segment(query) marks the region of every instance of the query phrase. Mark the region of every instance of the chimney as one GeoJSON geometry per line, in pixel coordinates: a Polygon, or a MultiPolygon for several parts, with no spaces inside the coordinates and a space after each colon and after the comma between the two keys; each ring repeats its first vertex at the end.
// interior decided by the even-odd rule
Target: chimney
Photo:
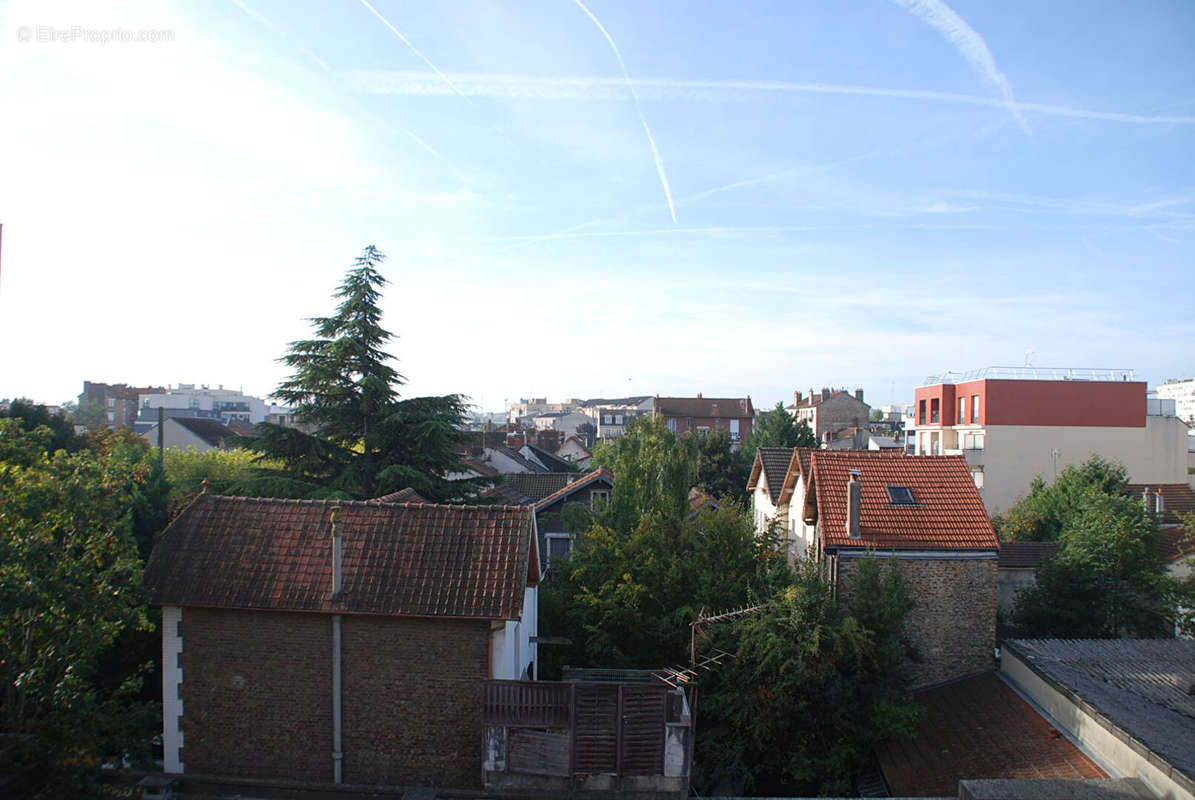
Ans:
{"type": "Polygon", "coordinates": [[[702,393],[700,392],[699,391],[696,395],[697,398],[700,399],[702,398],[702,393]]]}
{"type": "Polygon", "coordinates": [[[802,395],[798,390],[793,390],[794,405],[799,405],[801,401],[802,395]]]}
{"type": "Polygon", "coordinates": [[[342,544],[341,527],[338,520],[340,509],[335,507],[330,514],[332,545],[332,594],[335,598],[342,593],[343,578],[342,571],[342,544]]]}
{"type": "Polygon", "coordinates": [[[1163,489],[1160,485],[1156,494],[1156,513],[1161,516],[1164,512],[1164,508],[1163,489]]]}
{"type": "Polygon", "coordinates": [[[862,388],[857,388],[854,393],[857,400],[861,402],[863,401],[864,392],[862,388]]]}
{"type": "Polygon", "coordinates": [[[1147,485],[1142,492],[1142,501],[1144,509],[1148,512],[1152,510],[1151,495],[1149,487],[1147,485]]]}
{"type": "Polygon", "coordinates": [[[848,536],[853,539],[861,538],[861,485],[859,481],[860,471],[852,468],[849,473],[847,505],[848,509],[846,524],[846,531],[848,536]]]}

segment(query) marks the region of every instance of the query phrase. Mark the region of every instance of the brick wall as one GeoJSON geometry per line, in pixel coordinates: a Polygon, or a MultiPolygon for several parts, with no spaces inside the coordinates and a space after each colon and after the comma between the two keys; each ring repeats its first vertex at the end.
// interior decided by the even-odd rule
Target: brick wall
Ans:
{"type": "Polygon", "coordinates": [[[278,777],[330,782],[332,778],[331,663],[331,620],[324,615],[271,612],[246,612],[184,608],[182,620],[183,649],[179,659],[183,674],[182,761],[187,773],[265,778],[278,777]]]}
{"type": "MultiPolygon", "coordinates": [[[[333,778],[331,694],[331,619],[329,615],[189,609],[183,611],[182,687],[184,744],[181,757],[187,773],[331,782],[333,778]]],[[[488,677],[489,622],[478,622],[344,616],[342,658],[343,779],[346,783],[435,784],[463,788],[480,787],[482,735],[480,702],[481,680],[488,677]]]]}
{"type": "Polygon", "coordinates": [[[481,681],[488,676],[489,623],[389,618],[345,617],[343,628],[344,781],[349,783],[380,784],[434,784],[462,788],[481,788],[482,734],[481,681]]]}
{"type": "MultiPolygon", "coordinates": [[[[989,559],[954,559],[900,558],[897,562],[916,604],[906,619],[906,634],[920,653],[921,663],[913,665],[913,688],[927,686],[992,668],[996,632],[997,592],[997,561],[994,555],[989,559]]],[[[850,604],[859,558],[840,558],[838,562],[838,598],[842,605],[850,604]]],[[[888,560],[880,556],[882,568],[887,569],[888,560]]]]}

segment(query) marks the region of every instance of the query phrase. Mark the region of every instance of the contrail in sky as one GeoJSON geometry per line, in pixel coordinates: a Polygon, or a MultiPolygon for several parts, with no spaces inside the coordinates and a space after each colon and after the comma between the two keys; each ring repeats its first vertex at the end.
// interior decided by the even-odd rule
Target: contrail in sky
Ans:
{"type": "Polygon", "coordinates": [[[1028,125],[1017,106],[1010,83],[999,69],[984,39],[964,20],[942,0],[891,0],[897,5],[903,8],[936,30],[955,46],[959,53],[992,84],[1000,91],[1005,104],[1025,131],[1029,132],[1028,125]]]}
{"type": "MultiPolygon", "coordinates": [[[[1004,100],[985,96],[919,89],[903,89],[854,85],[763,80],[693,80],[662,78],[636,80],[637,88],[666,97],[679,97],[697,100],[716,100],[720,95],[743,96],[756,93],[780,93],[851,96],[941,102],[986,107],[1009,108],[1004,100]]],[[[564,100],[613,100],[624,85],[622,80],[599,77],[550,77],[515,75],[456,74],[454,85],[469,96],[547,101],[564,100]]],[[[406,96],[434,96],[447,94],[449,90],[440,81],[422,72],[385,70],[351,70],[341,73],[356,89],[367,93],[406,96]]],[[[1013,110],[1052,116],[1144,125],[1195,125],[1195,115],[1144,114],[1015,101],[1013,110]]]]}
{"type": "Polygon", "coordinates": [[[622,71],[625,82],[631,94],[641,122],[647,137],[666,198],[673,223],[677,223],[675,208],[663,161],[661,157],[652,133],[641,107],[639,97],[616,43],[597,17],[587,8],[581,0],[575,0],[578,5],[597,27],[606,39],[613,51],[622,71]]]}
{"type": "MultiPolygon", "coordinates": [[[[269,29],[276,35],[285,40],[290,41],[290,37],[282,30],[261,14],[244,3],[240,0],[231,0],[242,12],[269,29]]],[[[331,67],[312,51],[301,44],[294,43],[298,50],[327,72],[332,72],[331,67]]]]}
{"type": "Polygon", "coordinates": [[[428,65],[457,95],[470,102],[468,96],[463,93],[452,80],[418,49],[389,21],[381,14],[366,0],[360,0],[363,6],[367,9],[406,45],[414,53],[428,65]]]}

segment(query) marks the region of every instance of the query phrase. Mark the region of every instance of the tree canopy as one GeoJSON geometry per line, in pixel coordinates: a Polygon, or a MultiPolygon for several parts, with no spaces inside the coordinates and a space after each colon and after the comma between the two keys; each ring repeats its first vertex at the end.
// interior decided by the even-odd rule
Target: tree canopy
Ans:
{"type": "Polygon", "coordinates": [[[110,676],[100,665],[119,637],[130,631],[148,631],[151,625],[140,589],[142,562],[137,533],[138,525],[151,526],[162,497],[153,486],[160,478],[143,442],[130,435],[109,434],[74,452],[51,449],[57,435],[45,425],[27,431],[14,419],[0,419],[0,672],[3,676],[0,725],[6,733],[31,734],[33,746],[23,755],[54,766],[69,754],[76,766],[90,766],[99,755],[148,747],[150,731],[141,726],[155,713],[151,705],[133,700],[141,687],[137,666],[110,676]]]}
{"type": "Polygon", "coordinates": [[[1138,498],[1128,495],[1124,467],[1095,455],[1082,465],[1066,467],[1052,484],[1046,485],[1040,476],[1034,479],[1029,495],[994,521],[1004,539],[1059,542],[1059,552],[1038,569],[1035,586],[1018,594],[1014,617],[1019,635],[1069,638],[1173,635],[1175,582],[1167,576],[1165,562],[1157,547],[1157,521],[1138,498]]]}
{"type": "Polygon", "coordinates": [[[390,364],[392,357],[384,348],[394,336],[381,326],[380,292],[388,282],[379,269],[386,256],[371,245],[357,258],[333,296],[340,301],[333,316],[313,318],[314,338],[292,342],[282,362],[293,370],[273,394],[294,409],[295,427],[263,423],[256,426],[257,437],[246,440],[245,445],[282,466],[263,465],[258,476],[273,496],[339,496],[364,499],[410,487],[432,500],[448,500],[474,487],[464,483],[450,485],[444,476],[459,466],[458,450],[467,402],[461,395],[399,399],[398,389],[406,380],[390,364]]]}
{"type": "Polygon", "coordinates": [[[775,407],[759,415],[750,438],[744,449],[751,460],[759,447],[808,447],[815,448],[819,446],[816,436],[805,421],[799,421],[787,411],[782,402],[778,402],[775,407]]]}

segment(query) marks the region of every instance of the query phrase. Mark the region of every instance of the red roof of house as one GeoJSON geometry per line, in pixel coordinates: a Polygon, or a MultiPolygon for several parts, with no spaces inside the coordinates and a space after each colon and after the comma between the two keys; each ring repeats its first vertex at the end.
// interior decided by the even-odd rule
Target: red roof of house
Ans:
{"type": "Polygon", "coordinates": [[[877,746],[877,757],[889,788],[894,796],[958,797],[958,782],[963,779],[1088,779],[1108,776],[1073,744],[1050,725],[992,671],[988,673],[918,693],[914,698],[926,710],[912,739],[893,739],[877,746]]]}
{"type": "Polygon", "coordinates": [[[1178,484],[1128,484],[1128,491],[1133,497],[1140,498],[1147,489],[1150,493],[1162,492],[1163,498],[1163,520],[1167,522],[1179,522],[1178,513],[1195,513],[1195,492],[1190,485],[1183,483],[1178,484]]]}
{"type": "Polygon", "coordinates": [[[1173,561],[1195,553],[1195,535],[1188,535],[1187,531],[1183,526],[1169,525],[1159,529],[1157,536],[1157,549],[1166,560],[1173,561]]]}
{"type": "Polygon", "coordinates": [[[694,417],[754,418],[754,408],[750,398],[656,397],[654,401],[654,410],[663,416],[694,417]]]}
{"type": "Polygon", "coordinates": [[[907,456],[876,451],[819,451],[812,452],[811,471],[812,492],[807,494],[805,516],[815,511],[824,548],[846,547],[888,549],[998,550],[999,543],[963,456],[907,456]],[[847,488],[850,470],[859,470],[861,487],[861,538],[851,539],[846,532],[847,488]],[[896,505],[891,502],[886,490],[888,486],[910,488],[914,505],[896,505]],[[810,508],[810,499],[815,499],[815,508],[810,508]]]}
{"type": "Polygon", "coordinates": [[[202,494],[163,533],[148,562],[145,579],[153,604],[168,605],[501,620],[521,617],[525,586],[538,582],[537,554],[532,545],[533,518],[530,509],[504,506],[455,506],[369,502],[250,499],[202,494]],[[337,508],[342,539],[343,593],[332,598],[332,557],[330,513],[337,508]]]}

